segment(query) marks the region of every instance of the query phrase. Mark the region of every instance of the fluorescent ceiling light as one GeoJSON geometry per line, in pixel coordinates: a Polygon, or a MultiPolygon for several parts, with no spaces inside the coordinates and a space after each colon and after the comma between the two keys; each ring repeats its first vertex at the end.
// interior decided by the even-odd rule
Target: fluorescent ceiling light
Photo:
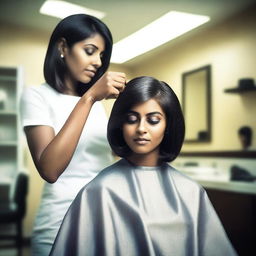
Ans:
{"type": "Polygon", "coordinates": [[[102,19],[105,15],[105,13],[95,10],[90,9],[77,5],[65,1],[59,0],[48,0],[44,2],[44,3],[41,7],[39,12],[43,14],[52,16],[57,17],[62,19],[70,15],[82,13],[94,16],[100,19],[102,19]]]}
{"type": "Polygon", "coordinates": [[[209,21],[211,19],[207,16],[197,15],[175,11],[171,11],[161,17],[148,25],[127,37],[118,42],[114,44],[113,48],[113,52],[111,60],[111,63],[123,63],[146,52],[151,50],[191,30],[209,21]]]}

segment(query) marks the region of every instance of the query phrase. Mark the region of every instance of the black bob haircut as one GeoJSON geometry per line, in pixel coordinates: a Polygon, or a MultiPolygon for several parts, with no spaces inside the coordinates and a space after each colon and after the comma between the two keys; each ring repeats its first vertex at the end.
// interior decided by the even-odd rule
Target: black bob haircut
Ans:
{"type": "Polygon", "coordinates": [[[45,58],[44,65],[44,74],[45,80],[50,86],[56,90],[61,93],[66,89],[64,82],[64,77],[68,70],[66,65],[65,60],[60,57],[60,53],[58,49],[58,44],[61,38],[65,38],[68,46],[70,48],[76,43],[80,41],[84,40],[96,34],[100,34],[104,38],[105,44],[105,50],[102,59],[102,66],[98,69],[96,74],[90,82],[86,84],[80,83],[78,84],[77,91],[78,95],[82,96],[105,72],[109,66],[112,50],[113,41],[111,33],[107,26],[103,22],[96,18],[92,16],[84,14],[76,14],[67,17],[60,21],[55,28],[51,36],[45,58]]]}
{"type": "Polygon", "coordinates": [[[147,76],[143,76],[132,79],[128,82],[123,92],[119,96],[115,102],[112,109],[109,120],[108,125],[107,135],[109,143],[114,153],[121,157],[128,157],[132,152],[131,150],[124,140],[122,129],[127,113],[136,105],[147,101],[151,99],[155,99],[161,107],[166,116],[166,125],[165,134],[160,145],[160,154],[159,159],[166,162],[173,161],[179,154],[184,140],[185,128],[184,118],[179,101],[176,95],[169,85],[152,77],[147,76]]]}

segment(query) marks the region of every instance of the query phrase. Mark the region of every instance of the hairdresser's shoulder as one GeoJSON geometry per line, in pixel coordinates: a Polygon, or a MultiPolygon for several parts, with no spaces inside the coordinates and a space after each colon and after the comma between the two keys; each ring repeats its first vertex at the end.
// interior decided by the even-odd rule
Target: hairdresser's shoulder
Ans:
{"type": "Polygon", "coordinates": [[[28,86],[24,88],[23,93],[24,94],[38,94],[45,95],[54,94],[58,94],[58,92],[56,91],[47,84],[46,83],[42,83],[44,84],[36,85],[28,86]]]}
{"type": "Polygon", "coordinates": [[[24,89],[21,96],[21,100],[22,104],[25,104],[26,102],[31,103],[40,104],[37,102],[40,102],[44,104],[46,102],[52,101],[52,102],[56,101],[56,98],[58,98],[59,93],[48,85],[48,84],[43,83],[45,84],[43,84],[36,86],[29,86],[25,88],[24,89]]]}

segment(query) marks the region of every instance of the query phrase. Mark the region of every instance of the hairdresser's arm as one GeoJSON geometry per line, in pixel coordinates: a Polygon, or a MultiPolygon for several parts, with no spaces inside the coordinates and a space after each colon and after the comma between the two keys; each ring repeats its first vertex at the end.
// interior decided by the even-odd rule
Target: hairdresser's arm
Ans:
{"type": "Polygon", "coordinates": [[[30,151],[37,170],[43,179],[50,183],[54,183],[64,171],[69,163],[72,157],[77,145],[90,111],[94,103],[105,98],[109,98],[116,97],[123,88],[125,81],[125,74],[117,72],[108,72],[100,79],[81,97],[63,126],[57,135],[55,135],[53,128],[48,126],[31,126],[25,127],[25,131],[30,151]]]}

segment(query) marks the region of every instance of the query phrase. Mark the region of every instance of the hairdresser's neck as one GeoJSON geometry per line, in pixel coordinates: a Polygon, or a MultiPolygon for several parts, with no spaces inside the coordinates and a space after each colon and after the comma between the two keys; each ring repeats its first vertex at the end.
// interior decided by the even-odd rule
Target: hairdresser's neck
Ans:
{"type": "Polygon", "coordinates": [[[64,90],[64,94],[76,96],[78,96],[77,92],[76,91],[76,87],[78,82],[73,80],[73,79],[70,78],[72,77],[66,77],[65,82],[66,89],[64,90]]]}

